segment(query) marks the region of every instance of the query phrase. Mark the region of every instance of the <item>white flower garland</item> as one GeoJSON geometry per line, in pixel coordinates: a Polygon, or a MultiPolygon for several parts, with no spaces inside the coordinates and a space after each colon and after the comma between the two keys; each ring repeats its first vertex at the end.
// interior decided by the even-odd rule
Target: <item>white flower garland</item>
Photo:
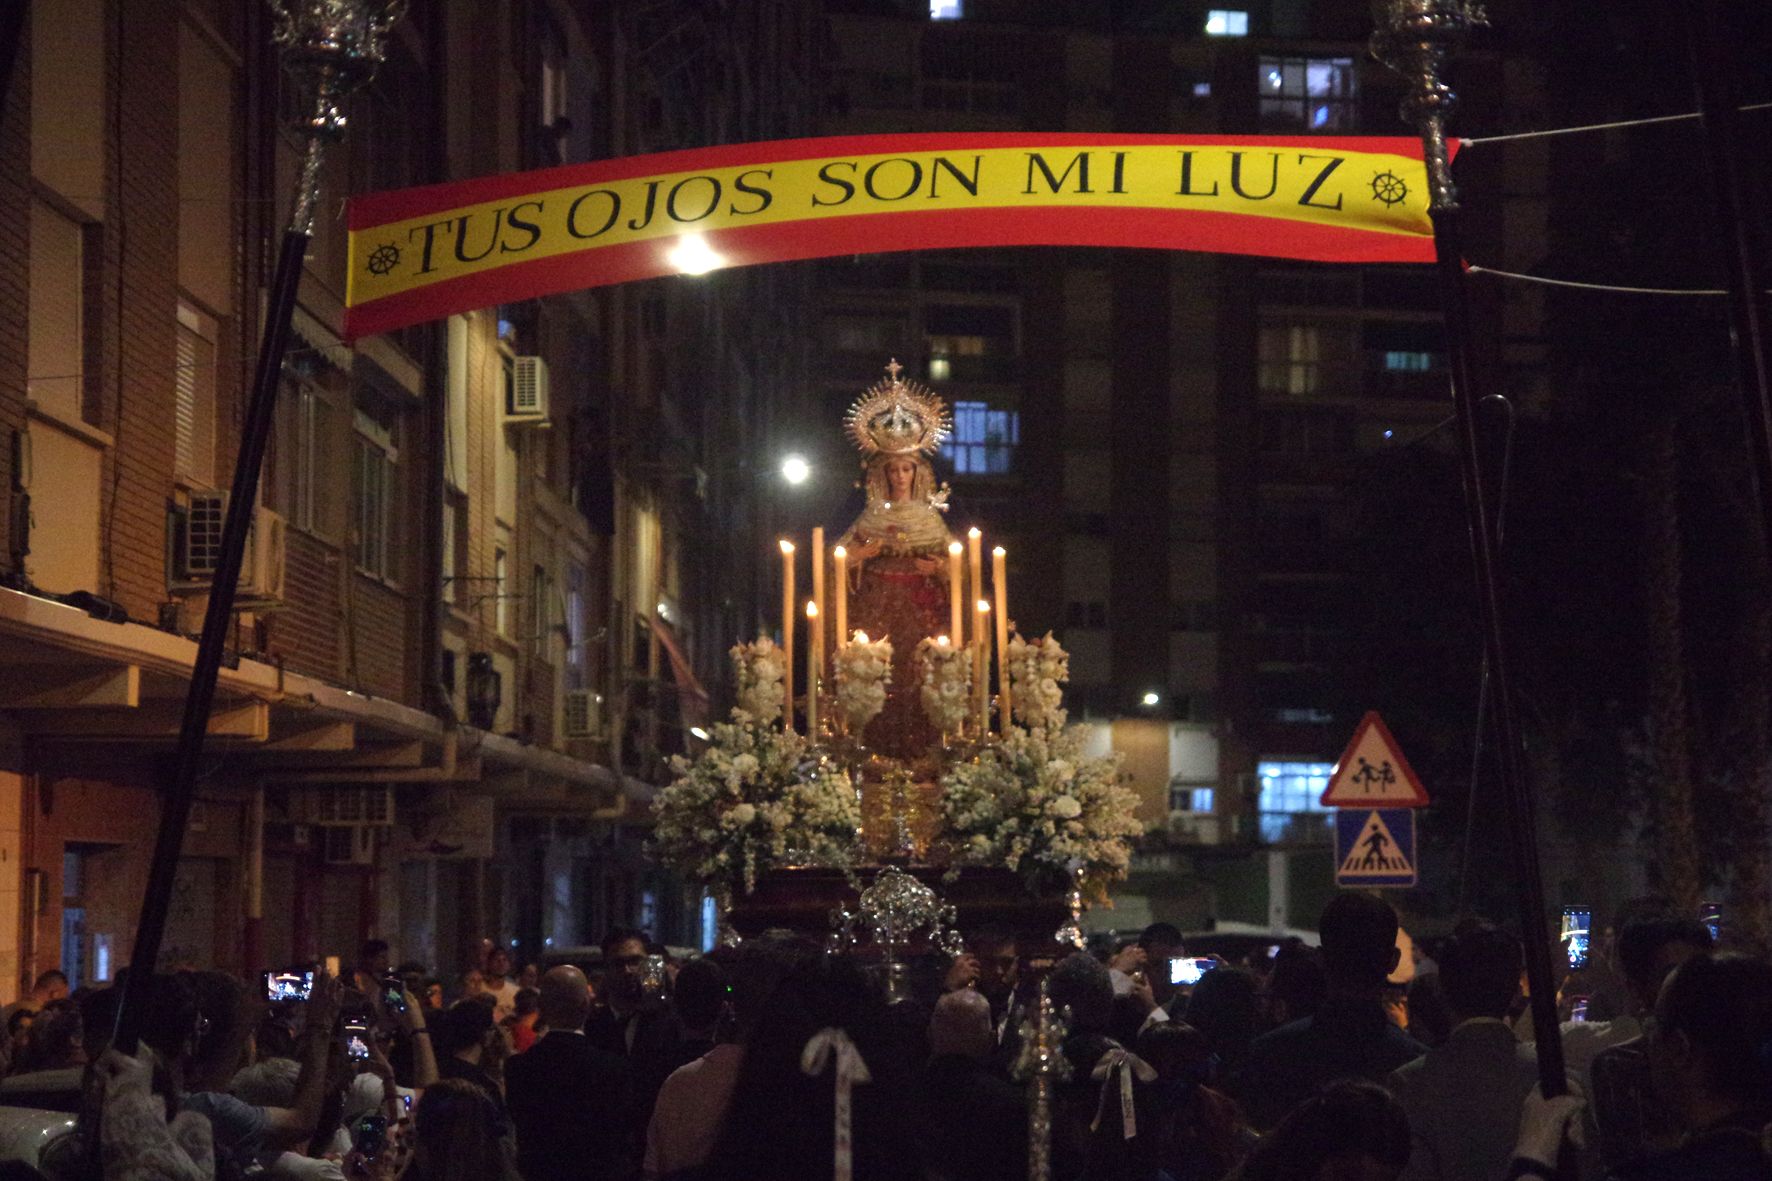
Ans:
{"type": "Polygon", "coordinates": [[[969,649],[940,644],[932,639],[925,639],[917,645],[916,656],[921,672],[920,700],[926,716],[943,734],[956,735],[971,712],[972,662],[969,649]]]}
{"type": "Polygon", "coordinates": [[[848,724],[850,733],[857,735],[883,710],[891,677],[892,645],[887,638],[876,640],[850,640],[835,656],[837,706],[848,724]]]}
{"type": "Polygon", "coordinates": [[[1015,719],[1032,730],[1055,729],[1064,725],[1067,715],[1062,707],[1063,695],[1062,687],[1068,680],[1068,654],[1049,632],[1043,637],[1029,641],[1017,634],[1008,639],[1007,663],[1011,678],[1013,712],[1015,719]]]}
{"type": "Polygon", "coordinates": [[[769,636],[761,636],[753,642],[736,644],[730,651],[737,682],[737,708],[758,724],[767,726],[780,719],[784,702],[785,655],[769,636]]]}
{"type": "Polygon", "coordinates": [[[1084,735],[1079,728],[1034,730],[1012,727],[1010,735],[982,747],[973,759],[954,765],[941,780],[943,833],[959,864],[1004,865],[1039,886],[1059,887],[1078,868],[1094,887],[1126,877],[1133,842],[1144,830],[1136,815],[1138,795],[1121,781],[1118,756],[1091,758],[1084,753],[1084,735]]]}
{"type": "Polygon", "coordinates": [[[768,637],[735,646],[730,651],[738,686],[738,703],[730,722],[713,725],[706,750],[692,762],[680,756],[671,761],[677,778],[654,798],[653,854],[698,884],[729,892],[739,883],[748,894],[762,871],[783,864],[851,865],[857,845],[861,820],[858,796],[847,772],[816,752],[806,738],[774,728],[782,713],[785,664],[782,651],[768,637]]]}

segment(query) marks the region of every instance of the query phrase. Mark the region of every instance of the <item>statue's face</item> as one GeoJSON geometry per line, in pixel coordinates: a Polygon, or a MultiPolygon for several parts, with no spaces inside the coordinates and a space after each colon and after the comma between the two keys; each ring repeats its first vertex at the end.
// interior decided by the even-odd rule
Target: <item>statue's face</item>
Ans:
{"type": "Polygon", "coordinates": [[[889,500],[900,501],[909,499],[916,474],[916,466],[913,460],[905,458],[895,458],[886,462],[885,471],[889,500]]]}

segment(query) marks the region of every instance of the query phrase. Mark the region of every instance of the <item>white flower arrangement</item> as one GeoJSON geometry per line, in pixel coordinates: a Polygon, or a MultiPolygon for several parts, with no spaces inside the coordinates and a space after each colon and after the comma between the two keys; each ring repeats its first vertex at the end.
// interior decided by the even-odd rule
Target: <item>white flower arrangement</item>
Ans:
{"type": "Polygon", "coordinates": [[[915,653],[921,672],[920,699],[925,715],[944,734],[957,735],[969,714],[971,705],[972,663],[969,649],[940,644],[933,639],[925,639],[919,643],[915,653]]]}
{"type": "Polygon", "coordinates": [[[1015,720],[1035,731],[1062,728],[1068,716],[1063,708],[1063,686],[1068,680],[1068,654],[1049,632],[1043,637],[1029,641],[1017,634],[1010,637],[1007,646],[1007,664],[1011,679],[1013,713],[1015,720]]]}
{"type": "Polygon", "coordinates": [[[761,636],[753,642],[735,645],[730,651],[736,677],[737,708],[759,725],[766,726],[780,719],[784,702],[785,655],[769,636],[761,636]]]}
{"type": "Polygon", "coordinates": [[[1144,832],[1136,813],[1138,795],[1121,781],[1118,757],[1090,758],[1085,753],[1080,729],[1056,727],[1029,730],[1013,726],[1009,735],[981,747],[974,758],[954,765],[941,780],[942,837],[954,851],[955,864],[1002,865],[1021,874],[1036,890],[1063,889],[1077,870],[1097,893],[1109,882],[1126,877],[1133,840],[1144,832]]]}
{"type": "Polygon", "coordinates": [[[653,805],[655,821],[651,852],[699,885],[728,892],[740,884],[747,894],[761,872],[782,864],[812,864],[848,868],[856,852],[861,815],[856,789],[846,771],[818,753],[801,736],[752,722],[742,711],[734,710],[734,722],[713,725],[708,747],[696,760],[672,759],[676,780],[658,793],[653,805]]]}
{"type": "Polygon", "coordinates": [[[835,654],[836,692],[838,708],[848,724],[850,733],[858,735],[883,710],[887,697],[887,687],[891,680],[892,646],[889,639],[867,640],[864,633],[858,634],[835,654]]]}

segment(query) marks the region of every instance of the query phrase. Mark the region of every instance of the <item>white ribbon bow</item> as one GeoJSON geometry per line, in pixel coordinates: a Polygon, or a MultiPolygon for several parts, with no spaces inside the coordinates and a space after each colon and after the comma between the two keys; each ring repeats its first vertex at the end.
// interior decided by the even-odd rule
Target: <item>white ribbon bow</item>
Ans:
{"type": "Polygon", "coordinates": [[[1091,1077],[1103,1083],[1097,1111],[1091,1125],[1092,1132],[1098,1129],[1105,1112],[1114,1083],[1114,1075],[1118,1076],[1123,1139],[1131,1139],[1137,1135],[1133,1084],[1134,1076],[1140,1081],[1148,1083],[1157,1080],[1157,1071],[1140,1057],[1121,1047],[1116,1046],[1106,1051],[1093,1068],[1091,1077]]]}
{"type": "Polygon", "coordinates": [[[801,1058],[801,1069],[806,1076],[817,1077],[835,1059],[835,1097],[833,1181],[852,1181],[853,1171],[852,1114],[852,1089],[855,1085],[871,1082],[871,1075],[860,1053],[845,1031],[833,1026],[819,1030],[804,1046],[801,1058]]]}

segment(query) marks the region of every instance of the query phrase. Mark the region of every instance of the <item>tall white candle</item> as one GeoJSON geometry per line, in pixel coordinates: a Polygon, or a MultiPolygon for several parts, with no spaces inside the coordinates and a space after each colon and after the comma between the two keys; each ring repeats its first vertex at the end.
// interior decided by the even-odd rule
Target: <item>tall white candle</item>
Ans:
{"type": "Polygon", "coordinates": [[[784,537],[779,543],[783,561],[782,639],[784,673],[783,678],[784,706],[783,711],[784,730],[792,732],[794,728],[793,670],[795,615],[795,580],[794,561],[795,545],[784,537]]]}

